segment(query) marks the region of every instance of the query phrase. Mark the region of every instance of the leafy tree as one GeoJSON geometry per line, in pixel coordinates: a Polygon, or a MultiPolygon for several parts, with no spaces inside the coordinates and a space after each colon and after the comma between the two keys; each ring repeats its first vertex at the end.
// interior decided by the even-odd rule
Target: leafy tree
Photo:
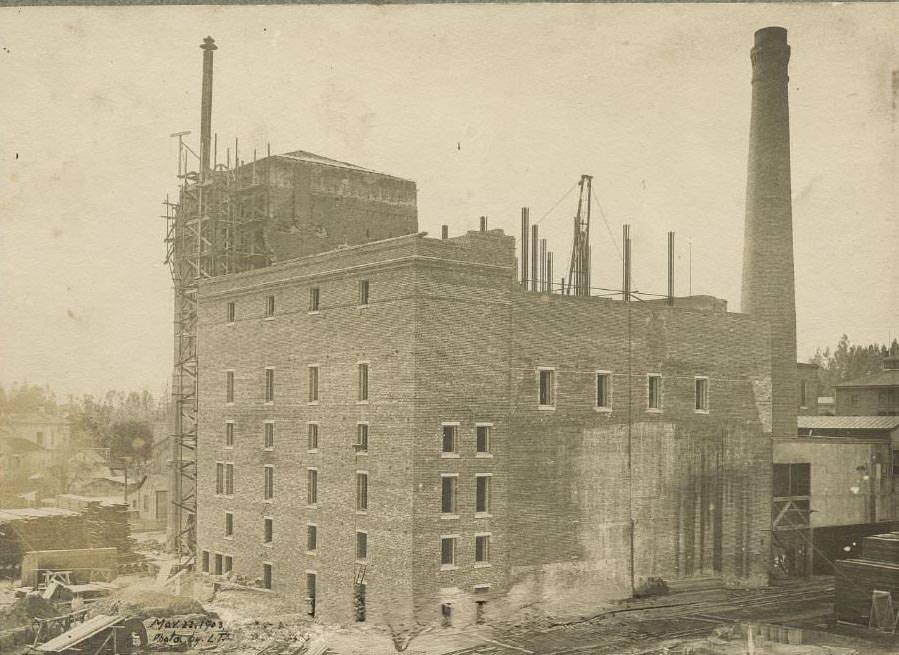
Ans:
{"type": "Polygon", "coordinates": [[[864,346],[850,343],[848,336],[843,334],[833,352],[828,346],[822,351],[819,347],[809,361],[819,366],[818,374],[821,390],[825,395],[833,395],[835,386],[843,382],[877,372],[881,369],[883,360],[892,352],[899,355],[899,340],[895,339],[889,347],[885,344],[871,344],[864,346]]]}
{"type": "Polygon", "coordinates": [[[135,461],[142,462],[146,461],[152,454],[153,436],[152,426],[148,421],[130,419],[114,422],[111,428],[111,440],[110,444],[111,454],[114,458],[128,458],[135,461]]]}

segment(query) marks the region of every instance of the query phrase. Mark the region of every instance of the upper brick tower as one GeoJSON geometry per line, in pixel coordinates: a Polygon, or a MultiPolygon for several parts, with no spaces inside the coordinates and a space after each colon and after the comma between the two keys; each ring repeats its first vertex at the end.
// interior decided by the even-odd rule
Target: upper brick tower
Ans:
{"type": "Polygon", "coordinates": [[[751,51],[752,71],[752,104],[749,148],[742,287],[742,311],[766,320],[771,325],[773,434],[783,436],[796,435],[796,408],[798,404],[796,361],[796,322],[794,276],[787,67],[790,55],[786,28],[768,27],[756,32],[754,46],[751,51]]]}

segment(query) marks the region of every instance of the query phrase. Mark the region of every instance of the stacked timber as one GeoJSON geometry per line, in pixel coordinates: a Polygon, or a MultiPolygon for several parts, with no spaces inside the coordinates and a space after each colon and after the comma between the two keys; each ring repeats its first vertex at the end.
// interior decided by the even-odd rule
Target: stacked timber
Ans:
{"type": "Polygon", "coordinates": [[[893,607],[899,605],[899,531],[863,538],[862,558],[842,560],[835,562],[835,599],[834,608],[837,621],[868,625],[874,591],[885,591],[891,594],[893,607]]]}
{"type": "Polygon", "coordinates": [[[12,510],[0,510],[0,577],[17,577],[23,556],[26,551],[66,548],[88,548],[93,545],[91,533],[78,513],[54,508],[29,508],[12,510]]]}

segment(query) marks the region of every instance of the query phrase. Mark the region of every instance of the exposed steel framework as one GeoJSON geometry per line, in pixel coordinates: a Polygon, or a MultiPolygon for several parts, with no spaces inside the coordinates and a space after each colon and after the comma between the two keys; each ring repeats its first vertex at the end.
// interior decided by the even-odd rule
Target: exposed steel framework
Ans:
{"type": "Polygon", "coordinates": [[[204,279],[268,265],[271,258],[265,241],[263,223],[270,215],[269,173],[270,157],[257,166],[255,155],[251,165],[240,161],[235,140],[233,168],[229,149],[225,164],[217,164],[217,144],[210,149],[212,53],[217,47],[208,36],[201,47],[204,51],[203,101],[201,111],[201,153],[197,153],[183,141],[188,132],[173,133],[178,139],[178,178],[180,186],[177,203],[166,198],[166,257],[174,287],[174,364],[172,394],[172,512],[169,526],[171,547],[178,553],[180,568],[190,567],[196,562],[198,411],[197,296],[199,283],[204,279]]]}
{"type": "Polygon", "coordinates": [[[574,229],[567,287],[564,292],[569,295],[584,296],[590,296],[590,243],[589,239],[592,191],[592,176],[583,174],[579,182],[579,196],[577,212],[574,218],[574,229]]]}

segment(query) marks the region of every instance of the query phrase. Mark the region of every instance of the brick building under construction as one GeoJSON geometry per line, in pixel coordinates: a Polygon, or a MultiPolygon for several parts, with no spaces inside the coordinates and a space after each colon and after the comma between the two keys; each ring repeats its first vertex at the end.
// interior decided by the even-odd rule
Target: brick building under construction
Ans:
{"type": "Polygon", "coordinates": [[[652,577],[670,582],[699,577],[765,585],[770,551],[772,434],[796,434],[797,395],[786,73],[789,50],[784,29],[767,28],[756,33],[743,295],[748,314],[727,313],[724,302],[702,296],[632,303],[627,282],[621,299],[552,292],[526,243],[487,228],[437,240],[418,232],[414,183],[301,152],[224,165],[209,162],[212,43],[206,40],[200,173],[187,175],[170,217],[170,253],[176,290],[176,446],[174,479],[181,485],[175,529],[187,551],[196,543],[198,570],[255,580],[327,622],[473,621],[535,600],[575,607],[628,596],[652,577]]]}

